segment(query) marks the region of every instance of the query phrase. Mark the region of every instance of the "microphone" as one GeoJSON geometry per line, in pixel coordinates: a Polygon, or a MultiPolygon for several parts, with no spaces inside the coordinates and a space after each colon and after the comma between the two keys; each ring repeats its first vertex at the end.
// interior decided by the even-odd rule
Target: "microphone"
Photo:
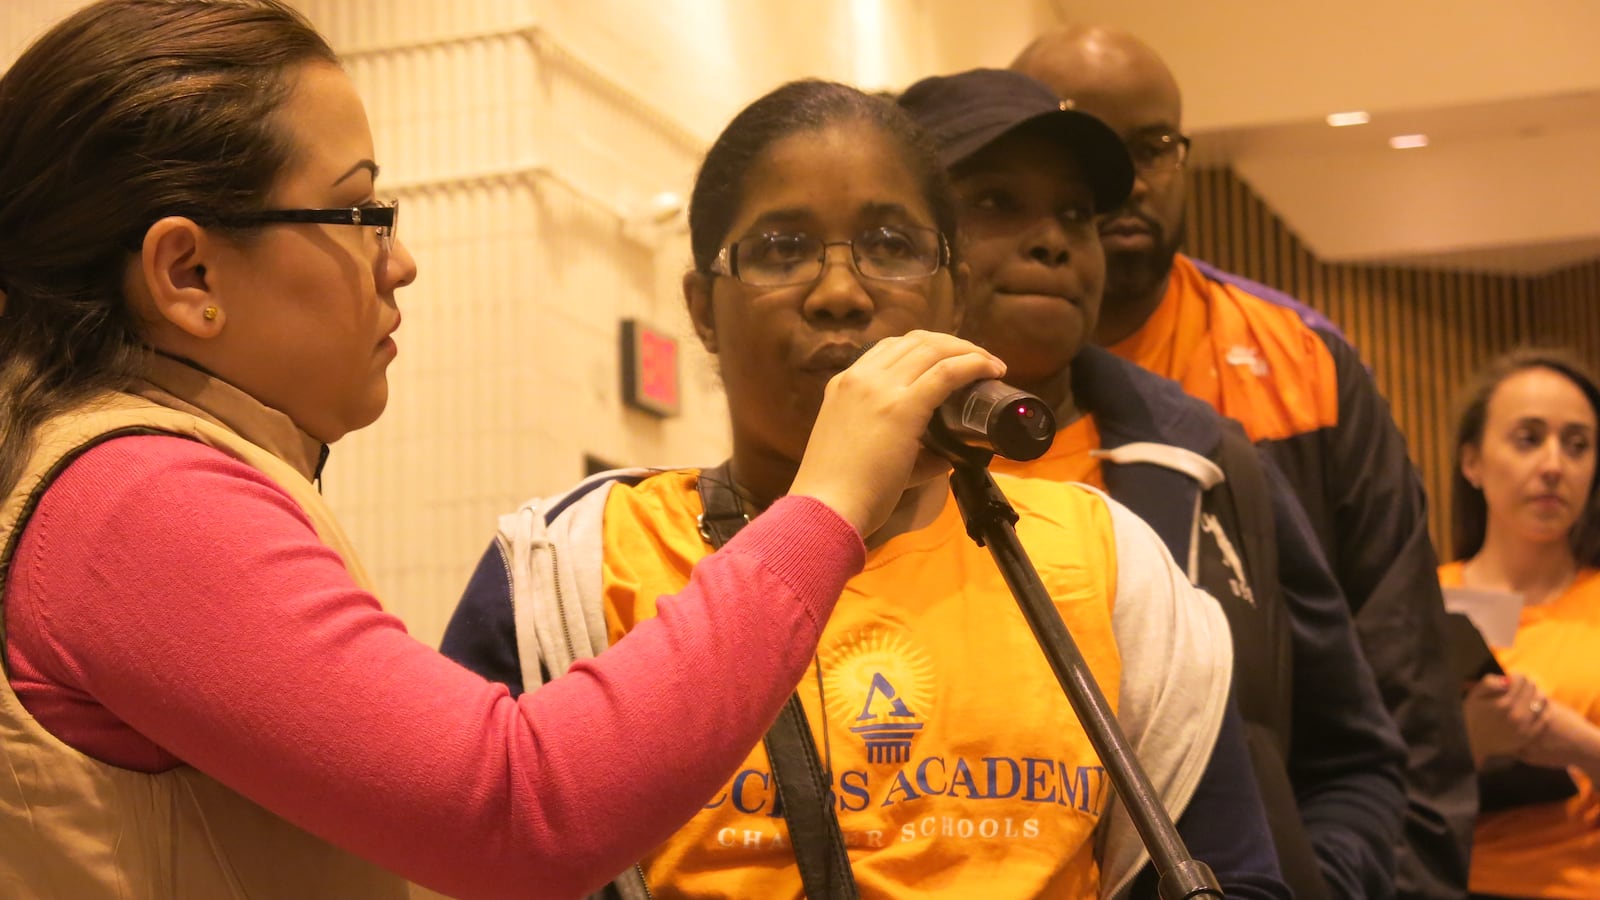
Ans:
{"type": "Polygon", "coordinates": [[[978,381],[951,394],[936,410],[931,420],[925,442],[936,448],[946,439],[1017,461],[1029,461],[1041,456],[1051,447],[1056,431],[1056,423],[1051,407],[1036,396],[996,380],[987,379],[978,381]]]}

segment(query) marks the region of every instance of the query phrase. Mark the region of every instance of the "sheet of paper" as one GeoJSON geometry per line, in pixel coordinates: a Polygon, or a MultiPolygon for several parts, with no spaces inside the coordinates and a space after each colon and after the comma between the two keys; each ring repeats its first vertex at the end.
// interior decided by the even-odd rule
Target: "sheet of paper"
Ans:
{"type": "Polygon", "coordinates": [[[1490,646],[1497,649],[1509,647],[1512,643],[1518,627],[1523,606],[1522,596],[1516,593],[1460,587],[1446,587],[1443,593],[1447,611],[1461,613],[1469,618],[1490,646]]]}

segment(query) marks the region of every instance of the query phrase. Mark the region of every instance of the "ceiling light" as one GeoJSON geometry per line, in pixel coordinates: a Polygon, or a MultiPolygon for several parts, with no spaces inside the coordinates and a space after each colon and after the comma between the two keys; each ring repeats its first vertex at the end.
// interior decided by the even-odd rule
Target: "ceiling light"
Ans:
{"type": "Polygon", "coordinates": [[[1326,117],[1327,124],[1334,127],[1342,127],[1367,124],[1370,120],[1369,114],[1364,111],[1349,111],[1330,114],[1326,117]]]}
{"type": "Polygon", "coordinates": [[[1422,134],[1395,135],[1389,139],[1389,146],[1394,149],[1410,149],[1426,147],[1429,143],[1428,135],[1422,134]]]}

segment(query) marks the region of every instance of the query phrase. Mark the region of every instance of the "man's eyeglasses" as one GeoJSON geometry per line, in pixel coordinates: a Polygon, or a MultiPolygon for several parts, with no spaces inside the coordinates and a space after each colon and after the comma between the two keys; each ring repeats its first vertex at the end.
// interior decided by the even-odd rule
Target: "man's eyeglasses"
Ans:
{"type": "Polygon", "coordinates": [[[848,246],[854,270],[865,278],[888,281],[905,281],[930,277],[949,262],[949,248],[945,237],[935,229],[912,226],[883,226],[865,230],[851,240],[828,242],[806,233],[767,233],[745,238],[722,248],[710,267],[714,274],[730,276],[750,286],[775,287],[803,284],[817,280],[824,272],[828,247],[840,245],[848,246]]]}
{"type": "Polygon", "coordinates": [[[376,201],[370,205],[344,208],[300,209],[272,209],[239,214],[218,219],[220,225],[234,227],[248,227],[265,224],[286,223],[298,223],[376,227],[381,247],[386,255],[392,251],[394,236],[397,229],[399,199],[385,201],[376,201]]]}
{"type": "Polygon", "coordinates": [[[1128,141],[1127,145],[1135,170],[1141,174],[1162,174],[1182,167],[1186,162],[1191,142],[1188,137],[1176,132],[1157,132],[1143,134],[1128,141]]]}

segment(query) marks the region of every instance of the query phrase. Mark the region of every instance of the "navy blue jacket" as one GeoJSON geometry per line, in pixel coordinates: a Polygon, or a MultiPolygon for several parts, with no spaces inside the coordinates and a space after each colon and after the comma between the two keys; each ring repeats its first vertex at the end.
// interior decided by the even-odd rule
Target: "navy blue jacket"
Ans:
{"type": "MultiPolygon", "coordinates": [[[[1176,446],[1217,461],[1226,440],[1243,449],[1227,457],[1237,467],[1240,459],[1257,462],[1265,482],[1275,559],[1264,561],[1278,584],[1254,585],[1254,605],[1212,588],[1228,612],[1235,636],[1235,692],[1250,732],[1251,751],[1287,876],[1300,897],[1317,895],[1303,869],[1297,879],[1295,857],[1313,851],[1330,896],[1380,898],[1394,895],[1394,846],[1399,842],[1405,807],[1402,779],[1404,747],[1360,648],[1344,595],[1323,556],[1316,536],[1285,477],[1271,461],[1251,451],[1243,430],[1174,383],[1093,346],[1077,355],[1070,370],[1074,401],[1095,420],[1103,450],[1145,441],[1176,446]]],[[[1201,484],[1184,473],[1158,464],[1103,464],[1102,473],[1109,494],[1149,523],[1179,562],[1189,557],[1201,484]]],[[[1209,534],[1201,533],[1201,570],[1220,550],[1209,534]]],[[[1233,527],[1267,527],[1257,520],[1233,527]]],[[[1249,543],[1233,532],[1232,545],[1249,543]]],[[[1226,471],[1231,482],[1245,473],[1226,471]]]]}

